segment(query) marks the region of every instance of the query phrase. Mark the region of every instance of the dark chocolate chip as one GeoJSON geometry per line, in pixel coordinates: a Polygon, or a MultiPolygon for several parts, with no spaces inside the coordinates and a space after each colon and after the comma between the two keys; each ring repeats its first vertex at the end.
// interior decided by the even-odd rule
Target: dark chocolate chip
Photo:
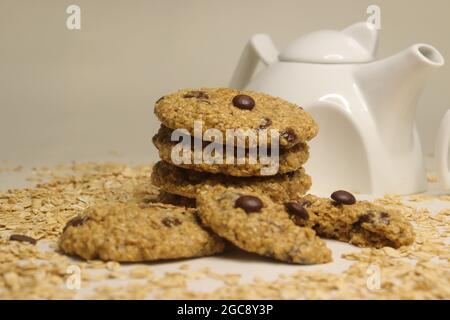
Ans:
{"type": "Polygon", "coordinates": [[[304,220],[308,220],[309,219],[309,215],[306,209],[305,209],[301,203],[295,202],[289,202],[285,204],[285,207],[288,213],[296,216],[304,220]]]}
{"type": "Polygon", "coordinates": [[[27,242],[34,245],[37,243],[37,240],[31,237],[24,235],[16,234],[14,234],[10,236],[9,240],[12,241],[27,242]]]}
{"type": "Polygon", "coordinates": [[[339,191],[336,191],[331,194],[331,198],[339,204],[351,205],[356,203],[356,198],[350,193],[346,191],[342,190],[337,190],[339,191]]]}
{"type": "Polygon", "coordinates": [[[296,142],[298,138],[293,129],[289,128],[284,131],[282,131],[280,135],[290,143],[296,142]]]}
{"type": "Polygon", "coordinates": [[[88,219],[88,217],[84,217],[78,216],[68,221],[66,225],[63,230],[63,231],[67,229],[70,226],[76,227],[81,225],[85,223],[88,219]]]}
{"type": "Polygon", "coordinates": [[[359,217],[358,222],[358,224],[364,223],[368,223],[372,221],[373,217],[373,214],[372,213],[368,213],[366,214],[365,214],[359,217]]]}
{"type": "Polygon", "coordinates": [[[386,212],[381,212],[380,216],[382,217],[380,218],[388,218],[389,216],[390,215],[386,212]]]}
{"type": "Polygon", "coordinates": [[[184,97],[182,98],[193,98],[205,100],[209,99],[209,95],[205,92],[201,91],[191,91],[182,96],[184,97]]]}
{"type": "Polygon", "coordinates": [[[390,223],[390,215],[386,212],[381,212],[380,217],[382,222],[387,225],[390,223]]]}
{"type": "Polygon", "coordinates": [[[247,95],[242,95],[244,94],[240,95],[236,95],[233,99],[232,102],[234,106],[241,109],[250,110],[254,108],[255,104],[255,102],[253,98],[247,95]]]}
{"type": "Polygon", "coordinates": [[[272,123],[272,120],[268,118],[262,118],[260,122],[260,124],[259,128],[261,129],[265,129],[269,127],[272,123]]]}
{"type": "Polygon", "coordinates": [[[292,171],[285,174],[290,178],[293,178],[296,174],[296,172],[294,171],[292,171]]]}
{"type": "Polygon", "coordinates": [[[167,217],[163,219],[162,222],[166,227],[171,227],[180,225],[182,222],[176,218],[171,217],[167,217]]]}
{"type": "Polygon", "coordinates": [[[263,205],[262,201],[258,198],[254,196],[243,195],[245,196],[240,196],[235,202],[235,207],[237,208],[241,208],[247,213],[255,212],[259,212],[263,206],[263,205]]]}
{"type": "Polygon", "coordinates": [[[156,102],[156,104],[157,104],[163,100],[164,100],[165,96],[163,96],[159,98],[156,102]]]}

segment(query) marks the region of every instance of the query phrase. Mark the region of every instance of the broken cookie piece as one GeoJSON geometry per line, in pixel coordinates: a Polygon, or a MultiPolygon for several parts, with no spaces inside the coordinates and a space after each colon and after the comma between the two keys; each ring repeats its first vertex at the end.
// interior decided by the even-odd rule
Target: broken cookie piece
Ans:
{"type": "Polygon", "coordinates": [[[319,236],[347,242],[362,247],[372,247],[379,248],[387,246],[397,248],[406,245],[410,245],[414,240],[414,234],[412,225],[396,210],[386,208],[367,201],[350,201],[351,197],[341,191],[339,197],[334,194],[333,200],[309,195],[304,196],[293,204],[286,204],[287,211],[295,223],[300,226],[304,226],[313,228],[319,236]],[[344,204],[344,201],[335,201],[341,198],[352,204],[344,204]]]}

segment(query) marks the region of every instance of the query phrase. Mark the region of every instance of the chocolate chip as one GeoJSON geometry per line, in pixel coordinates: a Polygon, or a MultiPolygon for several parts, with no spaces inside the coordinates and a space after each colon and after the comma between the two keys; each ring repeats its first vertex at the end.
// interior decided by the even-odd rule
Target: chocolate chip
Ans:
{"type": "Polygon", "coordinates": [[[372,213],[368,213],[366,214],[365,214],[359,217],[358,222],[358,224],[371,222],[373,218],[373,214],[372,213]]]}
{"type": "Polygon", "coordinates": [[[381,212],[380,216],[382,217],[380,218],[388,218],[389,216],[390,215],[386,212],[381,212]]]}
{"type": "Polygon", "coordinates": [[[255,104],[255,102],[253,98],[247,95],[237,95],[233,98],[232,102],[234,106],[241,109],[250,110],[254,108],[255,104]]]}
{"type": "Polygon", "coordinates": [[[259,212],[263,206],[263,205],[262,201],[258,198],[253,196],[249,196],[243,195],[245,196],[240,196],[235,202],[235,207],[237,208],[241,208],[247,213],[255,212],[259,212]]]}
{"type": "Polygon", "coordinates": [[[171,217],[167,217],[163,219],[162,222],[166,227],[171,227],[180,225],[182,222],[176,218],[171,217]]]}
{"type": "Polygon", "coordinates": [[[297,202],[289,202],[285,204],[285,209],[286,207],[287,212],[300,218],[304,220],[308,220],[309,219],[309,215],[307,211],[303,206],[303,205],[297,202]]]}
{"type": "Polygon", "coordinates": [[[292,171],[285,174],[290,178],[293,178],[296,174],[296,172],[294,171],[292,171]]]}
{"type": "Polygon", "coordinates": [[[85,216],[85,217],[78,216],[68,221],[66,225],[63,230],[64,231],[70,226],[76,227],[81,225],[85,223],[88,219],[89,218],[85,216]]]}
{"type": "Polygon", "coordinates": [[[156,102],[156,104],[157,104],[163,100],[164,100],[165,96],[163,96],[159,98],[156,102]]]}
{"type": "Polygon", "coordinates": [[[193,98],[205,100],[209,99],[209,95],[206,92],[202,91],[191,91],[187,93],[182,97],[185,98],[193,98]]]}
{"type": "Polygon", "coordinates": [[[356,203],[356,200],[354,196],[350,193],[346,191],[342,190],[337,190],[339,191],[336,191],[331,194],[331,198],[339,204],[351,205],[356,203]]]}
{"type": "Polygon", "coordinates": [[[384,224],[388,225],[390,222],[390,215],[386,212],[381,212],[380,217],[381,220],[384,224]]]}
{"type": "Polygon", "coordinates": [[[30,243],[34,245],[37,243],[37,240],[31,237],[24,235],[16,234],[14,234],[10,236],[9,240],[12,241],[26,242],[30,243]]]}
{"type": "Polygon", "coordinates": [[[357,230],[359,230],[363,227],[361,225],[364,223],[372,223],[373,221],[374,215],[372,211],[368,211],[367,213],[360,216],[358,220],[354,223],[352,225],[353,228],[357,230]]]}
{"type": "Polygon", "coordinates": [[[290,143],[296,142],[298,138],[293,129],[289,128],[284,131],[282,131],[280,135],[290,143]]]}
{"type": "Polygon", "coordinates": [[[265,129],[269,127],[272,123],[272,120],[268,118],[262,118],[260,122],[260,124],[259,128],[261,129],[265,129]]]}

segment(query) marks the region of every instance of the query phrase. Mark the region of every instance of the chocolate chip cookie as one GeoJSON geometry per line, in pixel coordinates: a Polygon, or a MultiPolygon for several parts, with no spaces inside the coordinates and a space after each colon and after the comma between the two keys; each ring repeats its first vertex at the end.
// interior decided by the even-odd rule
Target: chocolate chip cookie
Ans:
{"type": "Polygon", "coordinates": [[[225,135],[226,129],[234,129],[253,130],[258,132],[262,129],[276,129],[279,134],[279,145],[283,148],[289,148],[300,142],[306,142],[315,137],[318,131],[318,126],[310,115],[298,106],[285,100],[262,93],[226,88],[203,88],[199,89],[186,89],[164,96],[156,102],[154,112],[161,122],[166,126],[173,129],[184,128],[194,135],[194,121],[202,121],[203,130],[214,128],[220,131],[225,135]]]}
{"type": "Polygon", "coordinates": [[[311,185],[311,178],[305,172],[303,168],[296,171],[285,174],[266,177],[241,177],[241,178],[219,174],[214,174],[198,172],[192,170],[180,168],[165,162],[159,161],[154,165],[151,178],[154,185],[170,193],[190,198],[196,198],[199,189],[205,186],[224,185],[224,186],[245,188],[269,196],[274,202],[282,202],[297,199],[308,191],[311,185]]]}
{"type": "Polygon", "coordinates": [[[243,250],[287,262],[301,264],[314,264],[331,262],[331,253],[324,242],[319,238],[311,228],[297,226],[285,211],[283,205],[274,202],[266,196],[245,189],[233,188],[227,188],[223,186],[216,186],[212,187],[205,187],[200,190],[197,197],[197,204],[200,216],[204,224],[208,226],[216,233],[243,250]]]}
{"type": "MultiPolygon", "coordinates": [[[[208,163],[204,161],[200,163],[194,163],[195,153],[192,148],[186,158],[190,161],[176,163],[177,166],[201,172],[218,173],[227,175],[243,177],[282,174],[300,169],[305,162],[309,159],[309,147],[303,143],[298,143],[292,148],[285,150],[281,150],[278,157],[273,157],[274,161],[278,160],[276,165],[265,163],[256,159],[255,163],[251,163],[250,159],[249,150],[245,149],[242,155],[238,155],[236,149],[234,150],[235,156],[235,161],[231,164],[226,164],[226,147],[223,148],[223,152],[218,155],[221,163],[208,163]],[[271,166],[279,170],[274,170],[268,174],[264,172],[263,168],[270,168],[271,166]],[[243,164],[237,162],[240,158],[243,164]]],[[[159,151],[160,158],[166,162],[174,164],[172,157],[172,152],[175,152],[175,147],[179,142],[175,141],[171,141],[172,130],[162,125],[158,132],[153,138],[153,143],[159,151]]],[[[203,142],[203,150],[210,144],[203,142]]],[[[181,150],[177,155],[181,158],[183,154],[181,150]]],[[[193,142],[190,146],[194,146],[193,142]]]]}
{"type": "Polygon", "coordinates": [[[397,248],[402,246],[411,244],[414,240],[414,234],[412,226],[401,214],[395,210],[380,206],[367,201],[356,201],[354,196],[344,191],[339,191],[332,194],[333,199],[321,198],[311,195],[304,196],[299,201],[286,203],[285,208],[290,214],[294,222],[299,225],[313,228],[319,236],[347,242],[362,247],[371,247],[380,248],[386,246],[397,248]]]}
{"type": "Polygon", "coordinates": [[[84,214],[69,221],[60,238],[59,247],[65,253],[79,256],[87,260],[96,259],[128,262],[183,258],[206,256],[221,252],[224,248],[224,241],[200,225],[194,209],[190,209],[161,204],[153,204],[143,209],[135,204],[114,203],[90,208],[84,214]]]}

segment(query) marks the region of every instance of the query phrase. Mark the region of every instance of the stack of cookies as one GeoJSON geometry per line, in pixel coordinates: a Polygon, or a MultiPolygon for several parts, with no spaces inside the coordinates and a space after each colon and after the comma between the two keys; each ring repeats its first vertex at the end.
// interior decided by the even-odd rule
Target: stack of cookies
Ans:
{"type": "Polygon", "coordinates": [[[199,190],[206,186],[222,185],[249,189],[266,195],[276,202],[283,202],[297,198],[308,191],[311,185],[311,180],[302,167],[309,157],[307,142],[317,134],[318,128],[311,116],[301,108],[284,100],[261,93],[226,88],[210,89],[203,88],[198,90],[186,89],[163,97],[156,102],[155,113],[162,124],[158,132],[152,139],[159,152],[161,160],[154,167],[151,181],[166,193],[192,199],[196,198],[199,190]],[[230,131],[235,133],[242,132],[252,134],[253,140],[238,135],[227,141],[230,131]],[[214,149],[212,162],[205,160],[206,151],[214,149]],[[264,147],[268,155],[265,160],[275,161],[270,164],[261,157],[260,149],[264,147]],[[207,132],[212,130],[216,133],[213,140],[207,132]],[[231,163],[228,159],[230,155],[234,157],[231,163]],[[188,141],[181,147],[181,140],[188,141]],[[200,148],[195,151],[196,143],[200,148]]]}
{"type": "MultiPolygon", "coordinates": [[[[311,180],[302,167],[309,157],[307,142],[317,134],[318,128],[312,118],[299,107],[283,100],[260,93],[223,88],[217,89],[183,90],[163,97],[156,103],[155,112],[163,124],[153,139],[162,160],[154,165],[152,180],[163,192],[155,203],[143,203],[138,199],[131,199],[129,203],[110,203],[93,207],[68,222],[60,238],[59,246],[62,251],[89,260],[96,259],[133,262],[197,257],[221,253],[226,247],[226,241],[245,251],[291,263],[306,264],[326,263],[332,261],[332,254],[322,237],[348,242],[363,247],[400,247],[414,242],[414,233],[411,225],[398,211],[365,201],[358,201],[351,193],[340,190],[333,193],[330,198],[321,198],[311,195],[304,195],[311,186],[311,180]],[[247,130],[256,136],[248,146],[229,144],[229,140],[222,141],[216,137],[226,136],[229,129],[247,130]],[[267,174],[265,161],[252,162],[255,153],[262,158],[260,150],[268,150],[278,169],[267,174]],[[276,142],[267,138],[268,128],[277,132],[276,142]],[[225,161],[228,155],[234,156],[234,162],[225,161]],[[210,149],[213,160],[204,156],[210,149]]],[[[243,138],[237,135],[233,141],[243,138]]]]}

